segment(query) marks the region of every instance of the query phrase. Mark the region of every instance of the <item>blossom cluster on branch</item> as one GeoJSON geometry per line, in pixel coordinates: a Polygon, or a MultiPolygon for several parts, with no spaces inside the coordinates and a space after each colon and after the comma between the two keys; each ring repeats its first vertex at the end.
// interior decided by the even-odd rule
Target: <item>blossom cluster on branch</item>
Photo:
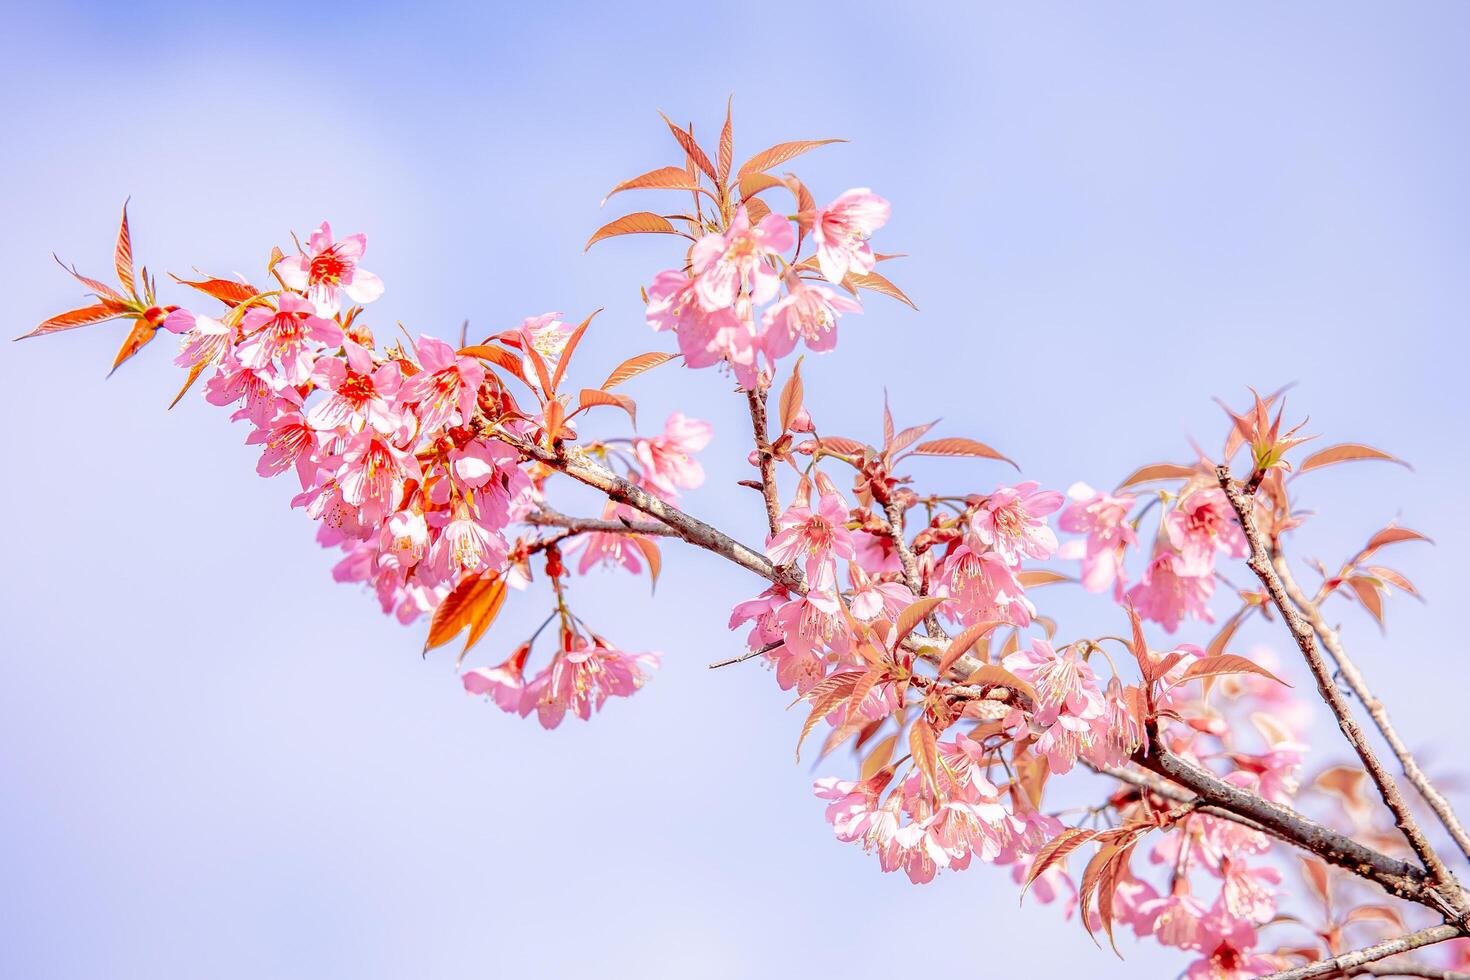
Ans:
{"type": "Polygon", "coordinates": [[[764,580],[729,616],[747,651],[712,667],[759,659],[807,712],[796,749],[819,732],[823,760],[850,752],[852,771],[815,781],[832,833],[917,883],[979,863],[1005,865],[1022,888],[1113,941],[1120,928],[1185,952],[1188,977],[1331,976],[1366,970],[1435,977],[1470,964],[1469,899],[1422,820],[1470,859],[1470,837],[1408,749],[1320,609],[1334,597],[1359,605],[1381,624],[1387,595],[1416,589],[1378,553],[1424,535],[1390,524],[1309,593],[1295,582],[1282,543],[1305,519],[1286,475],[1391,455],[1350,442],[1302,455],[1279,393],[1231,411],[1219,456],[1141,466],[1110,491],[1077,482],[1064,493],[1027,480],[950,493],[916,488],[909,461],[916,456],[1012,462],[988,444],[963,436],[930,437],[934,423],[899,427],[885,403],[881,439],[833,433],[808,407],[798,350],[832,352],[840,317],[861,312],[864,293],[913,303],[877,266],[895,257],[872,246],[891,205],[866,187],[843,191],[824,205],[782,164],[834,140],[781,142],[735,168],[729,112],[712,159],[687,128],[665,120],[682,160],[618,184],[610,194],[656,189],[687,196],[680,213],[632,212],[601,227],[587,244],[634,233],[684,237],[688,246],[644,290],[647,323],[678,349],[632,355],[592,388],[567,381],[579,343],[594,321],[546,313],[468,344],[429,336],[382,342],[367,323],[385,284],[363,266],[368,239],[320,224],[292,253],[273,249],[260,287],[242,278],[174,278],[223,309],[161,304],[146,268],[135,276],[126,207],[114,254],[118,287],[70,270],[96,302],[46,320],[27,337],[118,319],[132,324],[114,368],[162,332],[175,334],[186,384],[245,424],[260,475],[295,480],[291,504],[317,523],[317,542],[341,553],[333,577],[370,588],[384,612],[406,623],[428,616],[427,651],[465,636],[461,659],[486,635],[509,596],[544,578],[551,598],[546,622],[499,663],[462,669],[464,690],[549,728],[637,692],[659,655],[624,651],[573,612],[569,580],[606,567],[658,577],[666,538],[714,552],[764,580]],[[734,379],[750,412],[750,487],[761,495],[768,536],[752,548],[682,509],[682,495],[701,486],[711,426],[679,411],[653,437],[636,434],[636,403],[619,386],[672,360],[734,379]],[[1236,636],[1248,619],[1280,620],[1357,761],[1308,771],[1310,702],[1280,680],[1288,661],[1262,647],[1240,654],[1236,636]],[[1037,591],[1073,582],[1114,606],[1099,635],[1065,633],[1037,591]],[[1338,675],[1367,710],[1416,795],[1411,802],[1359,727],[1338,675]],[[567,516],[552,506],[555,482],[589,485],[606,499],[597,515],[567,516]],[[1102,793],[1096,805],[1057,809],[1054,777],[1102,793]],[[632,434],[594,438],[585,423],[609,407],[626,414],[632,434]],[[1193,623],[1215,624],[1221,603],[1235,607],[1197,643],[1171,639],[1193,623]],[[1440,942],[1440,964],[1404,957],[1440,942]],[[1251,585],[1231,584],[1230,562],[1250,570],[1251,585]],[[1151,644],[1146,623],[1170,639],[1151,644]]]}

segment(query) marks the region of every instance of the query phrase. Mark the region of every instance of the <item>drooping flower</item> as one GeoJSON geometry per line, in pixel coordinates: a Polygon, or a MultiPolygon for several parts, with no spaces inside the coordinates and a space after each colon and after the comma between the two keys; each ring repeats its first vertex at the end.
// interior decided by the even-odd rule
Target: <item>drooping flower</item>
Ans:
{"type": "Polygon", "coordinates": [[[1009,565],[994,551],[978,553],[963,544],[951,551],[940,568],[940,586],[936,593],[956,600],[939,608],[940,614],[957,620],[967,626],[990,620],[1010,623],[1019,626],[1029,625],[1035,610],[1009,565]]]}
{"type": "Polygon", "coordinates": [[[762,347],[767,357],[773,361],[790,353],[798,340],[804,340],[809,349],[818,352],[830,351],[835,347],[837,338],[837,319],[840,314],[862,312],[861,304],[854,299],[840,295],[825,286],[808,284],[799,280],[790,287],[789,293],[767,309],[763,316],[762,347]]]}
{"type": "Polygon", "coordinates": [[[825,208],[820,209],[814,214],[812,232],[817,249],[817,257],[822,274],[830,283],[841,284],[849,271],[861,274],[872,272],[877,260],[868,241],[874,231],[886,223],[890,214],[890,204],[867,188],[857,188],[845,192],[825,208]]]}
{"type": "Polygon", "coordinates": [[[377,276],[357,267],[366,247],[366,235],[359,233],[335,242],[329,224],[324,222],[310,235],[306,253],[295,256],[289,256],[277,263],[276,270],[288,287],[305,293],[322,317],[334,317],[341,309],[339,291],[345,292],[354,303],[363,304],[374,301],[382,295],[383,283],[377,276]]]}
{"type": "Polygon", "coordinates": [[[703,483],[704,473],[702,466],[692,455],[708,446],[712,436],[712,428],[708,422],[687,417],[681,412],[676,412],[667,419],[663,432],[652,439],[635,439],[633,443],[634,452],[643,468],[643,477],[651,487],[668,498],[678,497],[678,489],[695,489],[703,483]]]}
{"type": "Polygon", "coordinates": [[[1164,525],[1169,541],[1180,554],[1182,568],[1195,575],[1208,575],[1213,572],[1215,551],[1221,550],[1234,557],[1241,558],[1247,554],[1247,543],[1236,516],[1223,491],[1216,487],[1197,491],[1184,498],[1165,518],[1164,525]]]}
{"type": "Polygon", "coordinates": [[[1059,514],[1058,525],[1064,531],[1086,535],[1085,539],[1067,541],[1060,549],[1060,557],[1082,561],[1082,584],[1089,592],[1101,592],[1114,585],[1119,591],[1126,580],[1123,565],[1126,548],[1137,545],[1136,532],[1126,518],[1136,499],[1130,494],[1112,495],[1079,482],[1068,489],[1068,496],[1072,501],[1059,514]]]}
{"type": "Polygon", "coordinates": [[[492,668],[476,668],[466,671],[462,676],[462,682],[466,692],[475,695],[486,695],[505,712],[519,712],[526,684],[523,675],[525,663],[530,651],[530,643],[518,648],[506,661],[492,668]]]}
{"type": "Polygon", "coordinates": [[[659,658],[654,652],[633,654],[616,649],[597,637],[590,643],[579,635],[573,639],[569,648],[558,653],[551,663],[526,684],[521,696],[519,710],[523,717],[534,709],[543,728],[556,728],[568,711],[584,720],[589,720],[593,712],[600,710],[608,697],[629,697],[646,682],[648,671],[657,666],[659,658]]]}
{"type": "Polygon", "coordinates": [[[1174,633],[1185,615],[1213,623],[1213,615],[1206,605],[1214,590],[1213,574],[1195,574],[1176,552],[1163,551],[1147,566],[1139,582],[1127,591],[1127,596],[1141,618],[1161,623],[1166,632],[1174,633]]]}

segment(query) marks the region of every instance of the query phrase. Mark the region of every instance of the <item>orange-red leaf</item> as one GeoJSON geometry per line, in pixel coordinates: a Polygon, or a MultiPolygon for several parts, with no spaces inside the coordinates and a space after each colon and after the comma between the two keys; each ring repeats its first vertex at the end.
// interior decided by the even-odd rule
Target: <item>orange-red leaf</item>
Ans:
{"type": "Polygon", "coordinates": [[[1180,678],[1180,683],[1201,678],[1226,674],[1249,673],[1260,675],[1287,686],[1292,686],[1269,671],[1245,657],[1229,654],[1207,657],[1196,661],[1187,668],[1180,678]]]}
{"type": "Polygon", "coordinates": [[[1022,587],[1028,589],[1053,584],[1069,582],[1076,582],[1075,578],[1053,571],[1042,569],[1031,569],[1017,572],[1014,577],[1022,587]]]}
{"type": "Polygon", "coordinates": [[[902,302],[911,308],[917,310],[916,306],[908,296],[887,278],[875,272],[865,273],[850,272],[844,279],[844,285],[870,290],[890,297],[902,302]]]}
{"type": "Polygon", "coordinates": [[[994,620],[971,625],[960,633],[951,643],[937,665],[937,673],[942,678],[951,667],[974,646],[976,642],[995,629],[1000,624],[994,620]]]}
{"type": "Polygon", "coordinates": [[[619,218],[606,224],[596,231],[584,246],[584,252],[597,242],[607,238],[630,234],[681,234],[666,218],[650,212],[636,212],[619,218]]]}
{"type": "Polygon", "coordinates": [[[713,180],[718,180],[717,173],[706,154],[694,139],[691,132],[685,130],[674,123],[666,116],[660,113],[662,117],[674,136],[688,156],[697,167],[713,180]]]}
{"type": "Polygon", "coordinates": [[[1063,830],[1059,835],[1048,842],[1038,851],[1025,880],[1022,897],[1031,884],[1052,866],[1065,858],[1078,847],[1096,837],[1095,832],[1081,828],[1074,827],[1063,830]]]}
{"type": "Polygon", "coordinates": [[[804,389],[800,374],[801,358],[798,358],[793,367],[792,373],[783,386],[779,400],[780,421],[783,432],[789,431],[793,422],[803,406],[804,389]]]}
{"type": "Polygon", "coordinates": [[[605,205],[612,196],[622,191],[634,189],[666,189],[690,191],[701,191],[708,194],[697,182],[692,180],[686,170],[682,167],[666,166],[643,174],[620,183],[610,190],[601,203],[605,205]]]}
{"type": "Polygon", "coordinates": [[[1297,467],[1297,473],[1301,473],[1342,462],[1362,460],[1379,460],[1397,463],[1401,465],[1408,466],[1404,461],[1385,452],[1363,444],[1346,443],[1331,446],[1313,453],[1300,462],[1297,467]]]}
{"type": "Polygon", "coordinates": [[[846,671],[826,678],[804,696],[801,700],[809,701],[813,707],[801,731],[796,748],[796,758],[799,762],[801,745],[807,736],[818,723],[829,714],[851,694],[862,675],[856,671],[846,671]]]}
{"type": "Polygon", "coordinates": [[[926,718],[920,718],[913,723],[910,730],[909,741],[911,755],[916,766],[923,774],[933,793],[938,794],[938,775],[939,757],[935,732],[926,718]]]}
{"type": "Polygon", "coordinates": [[[118,318],[124,314],[117,304],[112,302],[104,302],[58,314],[44,321],[33,330],[16,338],[17,340],[54,333],[118,318]]]}
{"type": "Polygon", "coordinates": [[[569,337],[562,350],[551,379],[551,388],[553,392],[557,389],[570,363],[574,352],[593,319],[603,308],[598,308],[582,321],[569,337]]]}
{"type": "Polygon", "coordinates": [[[1383,625],[1383,612],[1382,597],[1375,583],[1370,579],[1359,576],[1352,576],[1345,581],[1361,603],[1379,625],[1383,625]]]}
{"type": "Polygon", "coordinates": [[[897,619],[895,645],[900,643],[929,615],[940,605],[947,601],[947,597],[928,596],[918,599],[902,610],[897,619]]]}
{"type": "Polygon", "coordinates": [[[784,142],[771,147],[753,156],[740,167],[738,174],[742,177],[747,174],[766,171],[815,148],[837,142],[847,142],[841,139],[825,139],[784,142]]]}
{"type": "Polygon", "coordinates": [[[1425,535],[1407,528],[1390,525],[1373,536],[1365,547],[1363,552],[1364,556],[1387,545],[1407,541],[1421,540],[1427,542],[1431,540],[1425,535]]]}
{"type": "Polygon", "coordinates": [[[650,352],[627,359],[614,369],[600,387],[604,390],[609,389],[675,358],[678,354],[661,352],[650,352]]]}
{"type": "Polygon", "coordinates": [[[1193,475],[1196,471],[1196,467],[1169,463],[1157,463],[1143,466],[1136,470],[1117,486],[1119,490],[1138,484],[1160,480],[1185,479],[1193,475]]]}
{"type": "Polygon", "coordinates": [[[866,780],[875,775],[888,764],[891,760],[899,738],[898,733],[894,733],[877,742],[864,759],[860,770],[859,779],[866,780]]]}
{"type": "Polygon", "coordinates": [[[738,179],[741,197],[743,201],[748,203],[754,196],[770,188],[787,186],[784,181],[768,174],[758,172],[740,175],[738,179]]]}
{"type": "Polygon", "coordinates": [[[464,650],[480,638],[499,612],[505,598],[506,586],[497,573],[484,574],[464,578],[434,611],[424,649],[424,653],[443,645],[467,628],[471,631],[464,650]]]}
{"type": "Polygon", "coordinates": [[[661,553],[655,541],[642,535],[633,535],[631,539],[632,544],[639,549],[648,564],[652,586],[656,587],[657,582],[661,569],[661,553]]]}
{"type": "Polygon", "coordinates": [[[1004,461],[1019,469],[1018,465],[1012,460],[991,447],[975,440],[961,437],[950,437],[917,444],[911,452],[911,455],[988,458],[1004,461]]]}
{"type": "Polygon", "coordinates": [[[127,203],[125,200],[115,250],[115,266],[120,282],[135,297],[137,292],[133,266],[133,258],[127,208],[127,203]]]}
{"type": "Polygon", "coordinates": [[[149,323],[144,319],[138,318],[119,349],[109,374],[114,371],[124,362],[136,354],[154,338],[157,328],[149,323]]]}
{"type": "Polygon", "coordinates": [[[196,289],[232,307],[238,306],[256,296],[258,292],[252,285],[233,280],[210,277],[195,282],[172,275],[176,282],[196,289]]]}
{"type": "Polygon", "coordinates": [[[1030,684],[999,665],[985,664],[973,671],[966,679],[966,685],[989,688],[994,687],[1002,687],[1022,693],[1034,704],[1036,700],[1036,692],[1030,684]]]}
{"type": "Polygon", "coordinates": [[[727,101],[727,112],[720,136],[717,155],[718,163],[718,174],[717,179],[719,184],[722,188],[728,179],[732,165],[733,157],[733,131],[731,110],[732,106],[732,96],[727,101]]]}
{"type": "Polygon", "coordinates": [[[465,347],[458,351],[459,355],[474,357],[487,361],[504,370],[531,388],[531,384],[526,376],[520,358],[507,349],[487,344],[465,347]]]}
{"type": "Polygon", "coordinates": [[[578,411],[604,405],[618,407],[628,413],[632,422],[636,427],[636,402],[627,396],[605,391],[598,389],[582,389],[580,393],[578,411]]]}

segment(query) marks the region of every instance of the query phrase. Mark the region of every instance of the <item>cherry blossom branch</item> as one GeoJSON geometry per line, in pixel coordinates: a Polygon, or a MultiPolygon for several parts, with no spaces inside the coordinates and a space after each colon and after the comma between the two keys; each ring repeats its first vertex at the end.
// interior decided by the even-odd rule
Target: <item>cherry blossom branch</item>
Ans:
{"type": "Polygon", "coordinates": [[[766,397],[768,392],[764,386],[746,390],[752,424],[755,447],[761,477],[760,482],[770,533],[775,534],[781,509],[779,504],[775,468],[775,459],[769,439],[766,397]]]}
{"type": "Polygon", "coordinates": [[[668,537],[677,536],[677,532],[667,525],[659,523],[573,517],[544,506],[523,518],[524,523],[540,526],[565,528],[574,533],[598,532],[605,533],[618,533],[668,537]]]}
{"type": "Polygon", "coordinates": [[[718,555],[772,582],[799,592],[805,592],[805,585],[799,570],[774,565],[768,558],[706,523],[665,502],[642,488],[618,476],[579,449],[552,450],[502,429],[496,429],[494,436],[527,456],[602,492],[614,502],[624,503],[654,518],[670,529],[673,536],[718,555]]]}
{"type": "Polygon", "coordinates": [[[1254,520],[1254,497],[1231,476],[1227,465],[1216,467],[1216,476],[1244,531],[1250,551],[1247,564],[1266,588],[1314,675],[1319,693],[1334,715],[1342,732],[1359,757],[1397,825],[1424,867],[1458,913],[1463,913],[1467,906],[1458,883],[1424,835],[1393,778],[1382,765],[1354,718],[1346,699],[1334,683],[1332,673],[1317,647],[1314,631],[1291,602],[1273,566],[1264,540],[1254,520]]]}
{"type": "Polygon", "coordinates": [[[1376,883],[1393,895],[1444,912],[1447,905],[1420,870],[1407,863],[1383,854],[1311,820],[1301,814],[1234,785],[1172,753],[1163,745],[1155,721],[1147,725],[1147,742],[1134,757],[1134,762],[1187,788],[1212,805],[1252,820],[1267,832],[1310,852],[1330,863],[1376,883]]]}
{"type": "Polygon", "coordinates": [[[1345,652],[1338,633],[1325,620],[1317,603],[1307,598],[1294,579],[1283,554],[1276,550],[1273,565],[1288,595],[1311,625],[1337,665],[1338,671],[1364,706],[1401,765],[1405,776],[1429,805],[1463,854],[1470,860],[1470,835],[1458,818],[1449,802],[1430,781],[1392,724],[1386,708],[1371,692],[1362,673],[1345,652]]]}
{"type": "Polygon", "coordinates": [[[1350,976],[1403,977],[1421,978],[1421,980],[1470,980],[1470,973],[1446,969],[1414,962],[1396,963],[1378,963],[1366,964],[1348,971],[1350,976]]]}
{"type": "Polygon", "coordinates": [[[1440,924],[1390,940],[1301,967],[1272,974],[1264,980],[1310,980],[1314,978],[1326,978],[1350,975],[1358,967],[1412,950],[1453,939],[1463,934],[1462,928],[1456,925],[1440,924]]]}

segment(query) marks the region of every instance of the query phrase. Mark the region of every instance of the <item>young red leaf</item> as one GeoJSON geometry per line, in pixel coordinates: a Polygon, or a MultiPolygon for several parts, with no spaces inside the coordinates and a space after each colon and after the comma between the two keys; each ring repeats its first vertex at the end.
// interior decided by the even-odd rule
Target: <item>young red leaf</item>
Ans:
{"type": "Polygon", "coordinates": [[[847,671],[831,675],[822,681],[799,700],[809,701],[813,707],[801,731],[796,748],[796,758],[799,763],[801,746],[805,738],[819,722],[839,706],[848,697],[855,687],[861,675],[855,671],[847,671]]]}
{"type": "Polygon", "coordinates": [[[1390,525],[1373,536],[1366,545],[1360,557],[1365,557],[1375,551],[1387,545],[1407,541],[1419,540],[1428,542],[1432,541],[1427,536],[1407,528],[1390,525]]]}
{"type": "Polygon", "coordinates": [[[966,685],[986,688],[1001,687],[1021,693],[1035,705],[1037,699],[1036,692],[1030,684],[999,665],[985,664],[973,671],[966,679],[966,685]]]}
{"type": "Polygon", "coordinates": [[[882,739],[875,744],[863,761],[859,775],[860,780],[866,780],[872,777],[890,763],[899,738],[899,733],[894,733],[882,739]]]}
{"type": "MultiPolygon", "coordinates": [[[[1260,675],[1289,687],[1292,686],[1269,671],[1244,657],[1229,654],[1201,658],[1190,665],[1180,677],[1180,683],[1205,677],[1229,674],[1248,673],[1260,675]]],[[[1160,671],[1156,676],[1160,676],[1166,671],[1160,671]]]]}
{"type": "Polygon", "coordinates": [[[1378,624],[1382,627],[1384,623],[1382,597],[1376,584],[1370,579],[1359,576],[1352,576],[1345,581],[1361,603],[1378,624]]]}
{"type": "Polygon", "coordinates": [[[1017,572],[1015,576],[1017,582],[1027,589],[1053,584],[1078,581],[1074,578],[1054,571],[1042,569],[1031,569],[1017,572]]]}
{"type": "Polygon", "coordinates": [[[939,754],[934,730],[926,718],[920,718],[913,723],[910,731],[909,740],[910,750],[914,764],[924,776],[932,792],[938,796],[938,776],[939,754]]]}
{"type": "Polygon", "coordinates": [[[504,597],[504,586],[498,574],[485,574],[465,577],[437,607],[432,618],[424,649],[425,653],[445,644],[465,629],[470,627],[483,618],[484,624],[480,629],[481,634],[498,612],[504,597]]]}
{"type": "Polygon", "coordinates": [[[1186,479],[1193,475],[1197,471],[1195,467],[1169,463],[1159,463],[1143,466],[1136,470],[1117,486],[1119,490],[1142,483],[1161,480],[1186,479]]]}
{"type": "Polygon", "coordinates": [[[140,317],[135,322],[133,327],[118,351],[113,364],[109,372],[109,376],[125,361],[129,359],[137,353],[153,339],[158,328],[140,317]]]}
{"type": "Polygon", "coordinates": [[[648,564],[652,587],[656,588],[657,581],[661,570],[661,557],[660,550],[655,542],[651,539],[642,535],[631,535],[630,539],[632,544],[639,549],[648,564]]]}
{"type": "Polygon", "coordinates": [[[1408,467],[1407,463],[1385,452],[1362,444],[1347,443],[1330,446],[1308,456],[1297,465],[1297,473],[1301,473],[1342,462],[1362,460],[1381,460],[1400,464],[1408,467]]]}
{"type": "Polygon", "coordinates": [[[991,447],[975,440],[961,437],[951,437],[922,443],[915,446],[909,455],[939,456],[948,457],[970,457],[994,459],[1006,462],[1019,470],[1019,466],[1012,460],[991,447]]]}
{"type": "Polygon", "coordinates": [[[1070,853],[1083,844],[1096,838],[1095,832],[1081,828],[1072,827],[1064,830],[1056,837],[1047,843],[1037,852],[1026,878],[1021,896],[1023,900],[1026,892],[1032,883],[1056,863],[1063,861],[1070,853]]]}
{"type": "Polygon", "coordinates": [[[1000,625],[997,621],[989,621],[972,625],[960,633],[951,643],[937,665],[937,673],[942,678],[951,667],[974,646],[976,642],[1000,625]]]}
{"type": "Polygon", "coordinates": [[[687,155],[697,167],[713,180],[718,181],[717,173],[705,153],[694,139],[691,132],[685,130],[675,124],[666,116],[659,113],[687,155]]]}
{"type": "Polygon", "coordinates": [[[666,189],[699,192],[713,196],[696,181],[691,180],[687,171],[683,167],[666,166],[643,174],[620,183],[611,189],[600,204],[605,205],[610,198],[620,192],[633,189],[666,189]]]}
{"type": "Polygon", "coordinates": [[[895,285],[885,277],[875,272],[865,273],[849,272],[844,280],[844,286],[866,289],[888,296],[902,302],[917,311],[916,305],[895,285]]]}
{"type": "Polygon", "coordinates": [[[580,393],[578,411],[585,410],[595,406],[607,405],[618,407],[628,413],[632,422],[636,427],[636,404],[633,399],[626,396],[597,389],[582,389],[580,393]]]}
{"type": "Polygon", "coordinates": [[[43,322],[30,332],[15,338],[17,340],[40,336],[115,319],[125,315],[114,302],[105,302],[65,312],[52,317],[43,322]]]}
{"type": "Polygon", "coordinates": [[[258,295],[258,291],[252,285],[232,280],[215,278],[211,277],[196,281],[188,280],[172,275],[176,282],[196,289],[234,308],[258,295]]]}
{"type": "Polygon", "coordinates": [[[531,384],[526,376],[520,358],[508,350],[492,345],[474,345],[458,350],[459,355],[474,357],[487,361],[501,368],[531,388],[531,384]]]}
{"type": "Polygon", "coordinates": [[[896,625],[896,637],[894,641],[895,645],[899,644],[937,607],[947,601],[947,597],[927,596],[914,601],[899,614],[896,625]]]}
{"type": "Polygon", "coordinates": [[[558,387],[572,358],[574,352],[594,317],[603,309],[599,308],[591,313],[572,333],[563,347],[558,362],[551,379],[551,390],[555,391],[558,387]]]}
{"type": "Polygon", "coordinates": [[[723,189],[729,177],[733,159],[732,97],[728,97],[727,102],[727,112],[720,136],[717,155],[717,183],[723,189]]]}
{"type": "Polygon", "coordinates": [[[604,390],[609,389],[675,358],[679,355],[673,353],[657,352],[650,352],[627,359],[614,369],[600,387],[604,390]]]}
{"type": "Polygon", "coordinates": [[[127,201],[125,201],[122,211],[122,215],[115,250],[115,267],[120,282],[129,293],[136,297],[137,289],[133,266],[133,259],[129,224],[127,212],[127,201]]]}
{"type": "Polygon", "coordinates": [[[584,252],[597,242],[607,238],[630,234],[682,234],[667,219],[650,212],[636,212],[619,218],[601,227],[589,239],[584,247],[584,252]]]}
{"type": "Polygon", "coordinates": [[[809,140],[780,143],[756,154],[744,163],[739,170],[739,177],[747,174],[766,171],[815,148],[833,143],[847,141],[840,139],[827,139],[823,140],[809,140]]]}
{"type": "Polygon", "coordinates": [[[779,400],[780,421],[783,432],[789,431],[793,422],[803,406],[804,389],[800,374],[801,358],[799,357],[793,367],[791,374],[783,386],[779,400]]]}

